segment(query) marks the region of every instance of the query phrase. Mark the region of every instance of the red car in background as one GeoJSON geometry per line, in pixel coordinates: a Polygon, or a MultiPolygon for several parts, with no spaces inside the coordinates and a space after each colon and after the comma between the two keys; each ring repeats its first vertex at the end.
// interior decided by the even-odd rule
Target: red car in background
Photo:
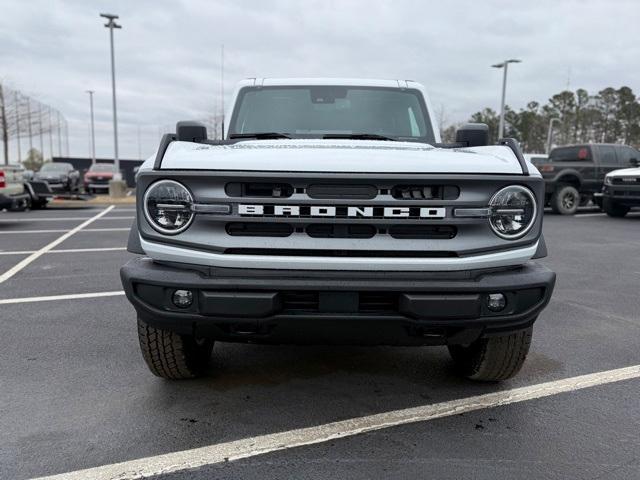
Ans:
{"type": "Polygon", "coordinates": [[[100,191],[108,191],[109,187],[109,181],[113,179],[114,172],[115,172],[113,164],[96,163],[90,167],[84,176],[84,188],[87,193],[96,193],[100,191]]]}

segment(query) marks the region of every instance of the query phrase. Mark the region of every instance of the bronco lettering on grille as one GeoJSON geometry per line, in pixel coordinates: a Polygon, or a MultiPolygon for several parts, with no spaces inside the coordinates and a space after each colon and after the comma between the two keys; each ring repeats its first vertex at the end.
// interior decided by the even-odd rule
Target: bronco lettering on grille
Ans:
{"type": "Polygon", "coordinates": [[[364,207],[354,206],[326,206],[304,205],[271,205],[249,204],[238,204],[238,214],[245,216],[303,217],[370,218],[425,218],[434,219],[446,217],[446,209],[442,207],[411,207],[407,206],[397,207],[380,207],[368,206],[364,207]]]}

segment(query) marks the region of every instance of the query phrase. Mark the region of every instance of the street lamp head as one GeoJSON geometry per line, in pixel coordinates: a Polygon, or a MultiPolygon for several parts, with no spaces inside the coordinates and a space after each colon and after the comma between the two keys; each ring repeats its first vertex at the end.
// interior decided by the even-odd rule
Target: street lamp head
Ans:
{"type": "Polygon", "coordinates": [[[518,59],[509,59],[497,64],[492,65],[493,68],[504,68],[507,64],[512,63],[521,63],[522,61],[518,59]]]}
{"type": "Polygon", "coordinates": [[[103,13],[99,15],[104,18],[108,19],[108,23],[104,25],[107,28],[113,29],[114,28],[123,28],[114,21],[120,17],[117,15],[103,13]]]}

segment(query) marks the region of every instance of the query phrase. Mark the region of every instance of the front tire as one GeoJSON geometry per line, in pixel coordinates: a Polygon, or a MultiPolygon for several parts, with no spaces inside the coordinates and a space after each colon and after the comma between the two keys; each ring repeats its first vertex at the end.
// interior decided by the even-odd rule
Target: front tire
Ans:
{"type": "Polygon", "coordinates": [[[618,217],[623,217],[629,212],[630,208],[623,205],[618,204],[607,198],[603,199],[603,209],[607,214],[608,216],[615,217],[620,218],[618,217]]]}
{"type": "Polygon", "coordinates": [[[513,377],[519,372],[527,356],[531,342],[532,334],[532,327],[524,330],[514,332],[504,336],[485,338],[480,339],[468,345],[453,345],[448,347],[451,355],[457,368],[462,375],[472,380],[481,381],[502,381],[513,377]]]}
{"type": "Polygon", "coordinates": [[[182,335],[171,331],[155,328],[138,318],[138,336],[143,357],[150,371],[156,376],[167,379],[186,379],[200,377],[204,372],[209,362],[214,342],[212,339],[199,339],[191,335],[182,335]]]}
{"type": "Polygon", "coordinates": [[[559,184],[551,198],[551,207],[554,212],[564,215],[571,215],[575,214],[580,203],[580,195],[578,190],[574,186],[566,184],[559,184]]]}

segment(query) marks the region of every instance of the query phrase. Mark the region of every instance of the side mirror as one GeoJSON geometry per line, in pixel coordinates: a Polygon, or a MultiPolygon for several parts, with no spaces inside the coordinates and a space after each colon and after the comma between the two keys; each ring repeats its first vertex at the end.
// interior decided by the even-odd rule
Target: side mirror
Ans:
{"type": "Polygon", "coordinates": [[[190,142],[199,142],[207,140],[207,130],[205,125],[199,122],[191,121],[179,121],[176,125],[176,140],[190,142]]]}
{"type": "Polygon", "coordinates": [[[637,158],[630,158],[629,162],[632,167],[637,167],[639,166],[639,162],[637,158]]]}
{"type": "Polygon", "coordinates": [[[456,132],[456,143],[461,143],[466,144],[467,147],[486,146],[489,144],[489,129],[487,124],[481,123],[468,123],[460,127],[456,132]]]}

